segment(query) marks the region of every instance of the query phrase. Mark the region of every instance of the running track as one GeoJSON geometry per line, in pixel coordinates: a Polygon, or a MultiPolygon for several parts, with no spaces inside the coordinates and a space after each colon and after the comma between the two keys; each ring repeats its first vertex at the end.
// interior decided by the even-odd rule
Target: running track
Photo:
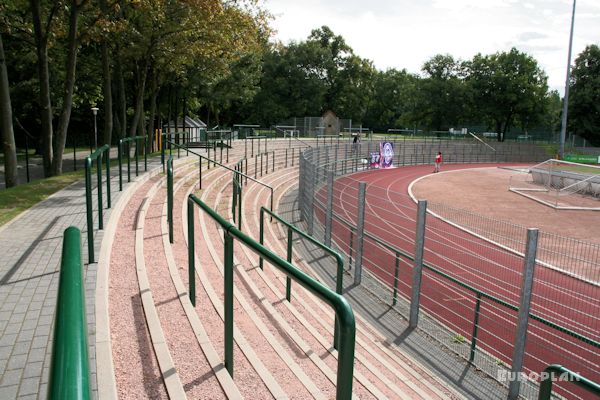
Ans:
{"type": "MultiPolygon", "coordinates": [[[[517,306],[519,302],[523,259],[498,247],[434,218],[428,213],[425,246],[425,262],[478,289],[517,306]]],[[[334,188],[334,213],[350,221],[356,222],[358,189],[356,181],[367,182],[365,231],[410,254],[414,254],[414,241],[416,206],[408,196],[408,187],[414,180],[431,172],[431,166],[411,166],[388,170],[364,172],[337,179],[334,188]]],[[[596,341],[600,341],[600,303],[599,288],[536,264],[532,304],[533,313],[596,341]]],[[[530,319],[525,354],[525,370],[539,373],[548,365],[554,363],[560,364],[595,381],[600,381],[600,350],[556,330],[530,319]]],[[[425,269],[422,284],[421,307],[453,330],[471,341],[476,297],[473,293],[425,269]]],[[[485,298],[481,303],[477,346],[507,364],[511,363],[516,323],[516,313],[485,298]]],[[[387,284],[393,286],[394,278],[395,256],[368,239],[364,245],[363,266],[371,271],[387,284]]],[[[409,299],[412,279],[412,268],[409,262],[401,262],[398,290],[409,299]]],[[[345,225],[334,221],[333,234],[343,251],[348,251],[349,233],[345,225]]],[[[478,164],[474,165],[444,165],[444,171],[468,168],[478,168],[497,164],[478,164]]],[[[324,205],[326,193],[322,191],[315,196],[324,205]]],[[[570,385],[564,387],[579,395],[585,396],[570,385]]],[[[443,203],[443,199],[427,199],[431,202],[443,203]]],[[[323,218],[323,212],[317,212],[317,218],[323,218]]]]}

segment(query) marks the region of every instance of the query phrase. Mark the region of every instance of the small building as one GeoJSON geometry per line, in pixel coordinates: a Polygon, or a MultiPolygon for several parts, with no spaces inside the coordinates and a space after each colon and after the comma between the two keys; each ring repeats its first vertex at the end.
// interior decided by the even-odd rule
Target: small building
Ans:
{"type": "Polygon", "coordinates": [[[329,110],[323,114],[322,119],[322,126],[324,127],[323,134],[326,135],[339,135],[340,131],[340,121],[336,114],[333,111],[329,110]]]}
{"type": "Polygon", "coordinates": [[[184,120],[180,118],[175,121],[171,121],[164,126],[164,131],[175,132],[181,132],[183,131],[189,133],[187,141],[194,142],[199,142],[205,140],[204,135],[208,126],[204,122],[199,119],[188,116],[186,116],[184,120]]]}

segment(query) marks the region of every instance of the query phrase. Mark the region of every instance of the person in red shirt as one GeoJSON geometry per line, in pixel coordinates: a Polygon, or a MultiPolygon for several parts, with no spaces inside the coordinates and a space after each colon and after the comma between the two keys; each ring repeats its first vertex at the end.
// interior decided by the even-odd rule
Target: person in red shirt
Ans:
{"type": "Polygon", "coordinates": [[[435,158],[434,171],[433,171],[434,173],[439,172],[440,168],[441,165],[443,161],[441,152],[438,152],[435,158]]]}

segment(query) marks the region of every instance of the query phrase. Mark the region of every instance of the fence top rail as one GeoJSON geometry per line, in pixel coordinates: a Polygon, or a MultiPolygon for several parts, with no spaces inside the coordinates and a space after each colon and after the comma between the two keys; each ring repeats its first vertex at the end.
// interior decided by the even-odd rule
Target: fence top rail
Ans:
{"type": "Polygon", "coordinates": [[[123,138],[119,140],[119,143],[123,143],[132,141],[143,140],[147,139],[147,137],[145,136],[135,136],[133,137],[129,137],[123,138]]]}
{"type": "Polygon", "coordinates": [[[540,390],[538,400],[551,400],[551,389],[553,381],[552,377],[552,373],[556,373],[567,376],[569,381],[597,396],[600,396],[600,384],[596,383],[558,364],[552,364],[545,368],[545,369],[541,375],[540,390]]]}
{"type": "Polygon", "coordinates": [[[234,173],[244,177],[258,184],[263,186],[271,191],[271,195],[273,194],[274,190],[272,187],[246,174],[229,167],[215,160],[209,158],[193,151],[186,147],[170,141],[166,140],[168,143],[186,150],[187,151],[214,164],[218,165],[234,173]]]}
{"type": "Polygon", "coordinates": [[[86,158],[86,163],[88,159],[89,161],[90,162],[98,158],[103,152],[108,151],[110,150],[110,146],[107,144],[104,145],[98,148],[92,153],[88,156],[86,158]]]}
{"type": "MultiPolygon", "coordinates": [[[[262,206],[261,209],[261,221],[263,213],[267,213],[268,214],[289,228],[323,250],[328,253],[336,259],[336,261],[338,272],[341,268],[343,271],[343,259],[340,254],[331,248],[320,242],[313,237],[304,232],[294,225],[286,221],[281,217],[272,211],[262,206]]],[[[340,292],[338,289],[338,293],[340,292]]]]}
{"type": "Polygon", "coordinates": [[[230,222],[226,220],[198,198],[194,195],[190,194],[187,200],[196,204],[223,228],[226,232],[246,245],[253,251],[268,261],[298,283],[332,307],[339,319],[340,324],[340,328],[355,330],[355,321],[354,314],[350,305],[344,297],[324,285],[303,272],[293,265],[280,257],[248,236],[238,229],[230,222]]]}
{"type": "Polygon", "coordinates": [[[263,136],[246,136],[246,138],[244,139],[251,140],[262,139],[266,139],[269,137],[265,135],[261,135],[263,136]]]}

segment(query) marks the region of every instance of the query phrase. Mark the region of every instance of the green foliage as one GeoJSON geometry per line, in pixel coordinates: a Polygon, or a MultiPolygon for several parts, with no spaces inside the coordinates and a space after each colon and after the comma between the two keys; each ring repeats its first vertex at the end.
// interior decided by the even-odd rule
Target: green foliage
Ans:
{"type": "Polygon", "coordinates": [[[569,131],[587,139],[595,145],[600,145],[600,47],[597,45],[590,45],[576,58],[571,77],[568,119],[569,131]]]}
{"type": "Polygon", "coordinates": [[[502,142],[507,131],[516,124],[525,125],[538,122],[545,113],[547,108],[547,78],[545,74],[539,67],[536,60],[512,47],[509,52],[501,52],[486,56],[478,54],[469,62],[465,64],[467,81],[475,112],[475,116],[489,123],[499,133],[498,140],[502,142]]]}

